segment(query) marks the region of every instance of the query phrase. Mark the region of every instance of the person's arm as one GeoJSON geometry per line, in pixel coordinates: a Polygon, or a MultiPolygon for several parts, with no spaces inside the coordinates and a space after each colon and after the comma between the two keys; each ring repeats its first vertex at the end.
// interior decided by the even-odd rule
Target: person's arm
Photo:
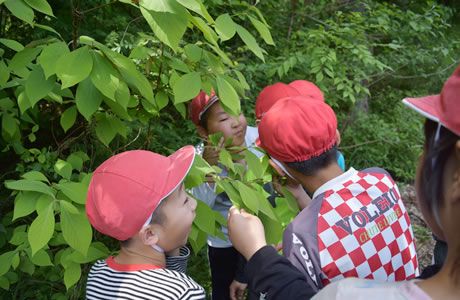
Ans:
{"type": "Polygon", "coordinates": [[[261,295],[265,295],[265,299],[290,299],[294,300],[299,299],[309,299],[314,296],[315,292],[307,282],[303,274],[284,257],[278,254],[274,248],[270,246],[264,246],[255,253],[248,262],[246,268],[246,273],[248,277],[248,281],[249,289],[261,295]]]}

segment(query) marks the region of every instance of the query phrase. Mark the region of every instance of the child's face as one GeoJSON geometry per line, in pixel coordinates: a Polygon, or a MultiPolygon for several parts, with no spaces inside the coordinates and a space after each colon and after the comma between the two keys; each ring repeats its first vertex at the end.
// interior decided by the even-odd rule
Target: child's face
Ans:
{"type": "Polygon", "coordinates": [[[208,118],[207,123],[207,135],[213,134],[218,132],[222,132],[225,140],[232,139],[232,146],[243,146],[245,141],[245,137],[247,126],[247,122],[245,117],[242,113],[238,116],[233,116],[226,113],[222,107],[219,102],[217,102],[209,108],[208,118]]]}
{"type": "Polygon", "coordinates": [[[182,183],[174,192],[162,201],[166,201],[162,206],[162,212],[166,218],[165,222],[160,226],[161,228],[159,234],[159,244],[163,249],[165,251],[170,251],[186,244],[191,227],[196,214],[195,211],[197,205],[196,200],[188,196],[183,185],[182,183]]]}

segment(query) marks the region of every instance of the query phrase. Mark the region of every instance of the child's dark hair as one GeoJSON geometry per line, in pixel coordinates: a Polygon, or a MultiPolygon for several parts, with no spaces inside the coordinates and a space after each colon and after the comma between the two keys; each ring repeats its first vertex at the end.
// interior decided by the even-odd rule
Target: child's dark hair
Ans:
{"type": "MultiPolygon", "coordinates": [[[[151,225],[154,224],[163,225],[166,221],[167,218],[162,209],[163,203],[164,203],[166,199],[165,199],[159,203],[157,207],[152,214],[152,218],[149,224],[151,225]]],[[[121,246],[125,247],[129,246],[131,239],[132,238],[129,239],[124,241],[120,241],[121,246]]]]}
{"type": "Polygon", "coordinates": [[[205,129],[208,130],[208,121],[210,109],[210,106],[202,115],[199,122],[199,125],[205,129]]]}
{"type": "Polygon", "coordinates": [[[313,157],[307,160],[298,162],[286,162],[286,165],[298,172],[306,176],[311,176],[315,174],[319,170],[326,167],[337,159],[337,147],[335,144],[332,148],[324,152],[320,155],[316,157],[313,157]]]}
{"type": "MultiPolygon", "coordinates": [[[[455,150],[455,144],[460,138],[454,133],[442,126],[437,137],[438,123],[427,119],[424,126],[425,134],[425,143],[424,147],[425,153],[424,160],[422,164],[421,175],[421,187],[419,200],[423,206],[427,208],[434,217],[439,226],[439,209],[444,205],[443,180],[443,176],[446,163],[455,150]]],[[[458,282],[460,279],[460,273],[458,271],[453,275],[458,282]]],[[[457,257],[456,265],[460,265],[460,257],[457,257]]]]}

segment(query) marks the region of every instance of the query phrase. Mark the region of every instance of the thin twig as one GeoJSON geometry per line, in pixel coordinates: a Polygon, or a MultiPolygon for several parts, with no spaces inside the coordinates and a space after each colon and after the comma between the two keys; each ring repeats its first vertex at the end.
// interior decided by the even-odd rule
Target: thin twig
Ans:
{"type": "Polygon", "coordinates": [[[127,147],[136,141],[139,137],[141,133],[142,129],[141,127],[140,127],[138,132],[135,138],[125,145],[121,147],[120,147],[113,152],[118,153],[118,151],[122,149],[126,150],[127,147]]]}
{"type": "Polygon", "coordinates": [[[128,29],[131,24],[132,23],[136,21],[137,21],[143,17],[144,16],[139,16],[129,22],[126,27],[123,34],[121,39],[120,41],[120,45],[121,45],[124,39],[128,29]]]}
{"type": "Polygon", "coordinates": [[[80,12],[82,14],[86,14],[93,11],[98,9],[112,4],[118,2],[116,1],[113,1],[103,4],[100,5],[80,12]]]}

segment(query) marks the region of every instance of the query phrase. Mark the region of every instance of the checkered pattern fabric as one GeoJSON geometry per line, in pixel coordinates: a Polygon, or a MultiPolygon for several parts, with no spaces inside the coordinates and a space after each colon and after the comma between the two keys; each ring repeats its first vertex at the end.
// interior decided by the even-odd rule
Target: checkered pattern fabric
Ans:
{"type": "Polygon", "coordinates": [[[319,213],[317,227],[319,256],[322,272],[322,283],[326,285],[331,282],[346,277],[354,277],[393,281],[407,280],[418,276],[418,263],[415,249],[414,238],[408,214],[401,200],[399,190],[391,178],[385,174],[356,172],[348,181],[338,185],[325,192],[319,213]]]}

